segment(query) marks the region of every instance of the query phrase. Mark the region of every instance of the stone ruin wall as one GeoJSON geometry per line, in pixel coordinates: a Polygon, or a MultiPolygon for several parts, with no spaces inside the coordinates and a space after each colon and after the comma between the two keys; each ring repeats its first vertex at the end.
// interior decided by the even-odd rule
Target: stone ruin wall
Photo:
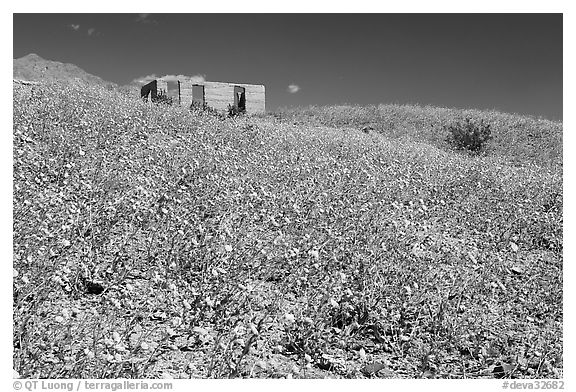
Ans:
{"type": "MultiPolygon", "coordinates": [[[[234,87],[243,87],[245,90],[246,104],[246,112],[252,114],[261,114],[265,113],[265,85],[258,85],[234,83],[214,82],[207,82],[199,83],[185,80],[177,83],[179,103],[185,106],[191,106],[193,99],[193,85],[199,85],[204,86],[204,102],[209,106],[220,111],[224,111],[228,109],[228,105],[234,104],[234,87]]],[[[168,94],[168,82],[158,79],[157,82],[157,94],[168,94]]]]}
{"type": "Polygon", "coordinates": [[[235,86],[245,88],[246,108],[247,113],[255,114],[260,113],[265,113],[265,87],[262,85],[238,84],[233,83],[213,82],[194,83],[189,81],[180,81],[180,104],[188,106],[193,102],[192,90],[192,85],[204,85],[204,98],[207,105],[217,110],[227,110],[228,106],[234,103],[234,90],[235,86]]]}

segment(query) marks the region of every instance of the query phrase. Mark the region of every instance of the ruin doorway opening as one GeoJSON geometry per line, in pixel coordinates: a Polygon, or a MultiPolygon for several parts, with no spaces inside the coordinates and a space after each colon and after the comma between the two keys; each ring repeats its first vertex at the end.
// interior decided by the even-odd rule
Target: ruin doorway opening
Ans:
{"type": "Polygon", "coordinates": [[[235,86],[234,89],[234,106],[237,107],[239,112],[245,112],[246,110],[246,102],[245,87],[235,86]]]}
{"type": "Polygon", "coordinates": [[[202,108],[204,107],[205,103],[205,90],[203,85],[194,84],[192,87],[192,105],[202,108]]]}

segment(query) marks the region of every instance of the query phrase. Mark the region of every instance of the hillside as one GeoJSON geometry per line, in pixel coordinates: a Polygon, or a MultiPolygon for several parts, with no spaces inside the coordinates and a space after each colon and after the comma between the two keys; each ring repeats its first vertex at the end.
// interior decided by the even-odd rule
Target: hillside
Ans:
{"type": "Polygon", "coordinates": [[[534,117],[490,111],[452,109],[427,106],[382,104],[369,106],[355,106],[349,105],[325,107],[312,107],[276,110],[274,117],[286,122],[321,125],[340,128],[367,129],[392,139],[407,138],[417,141],[429,143],[440,148],[445,147],[445,136],[443,127],[471,118],[477,124],[482,120],[490,124],[495,137],[488,147],[488,155],[503,157],[510,163],[522,165],[531,162],[546,166],[555,166],[562,165],[562,123],[534,117]]]}
{"type": "Polygon", "coordinates": [[[63,82],[81,82],[111,88],[116,87],[115,83],[104,81],[99,77],[88,73],[77,66],[73,64],[47,60],[35,54],[28,54],[26,56],[13,60],[13,77],[16,79],[45,82],[54,82],[58,81],[63,82]]]}
{"type": "MultiPolygon", "coordinates": [[[[24,378],[188,378],[192,377],[341,378],[562,378],[563,361],[563,245],[561,123],[536,122],[537,128],[524,118],[487,113],[496,133],[486,154],[473,156],[451,150],[410,114],[405,108],[370,115],[371,108],[350,111],[331,108],[315,109],[313,119],[305,111],[230,119],[174,106],[149,106],[138,99],[95,86],[83,88],[65,84],[36,86],[14,85],[13,171],[14,369],[24,378]],[[353,117],[353,123],[340,126],[335,115],[353,117]],[[361,132],[358,120],[371,123],[374,131],[361,132]],[[383,118],[394,119],[396,125],[382,124],[383,118]]],[[[423,117],[437,116],[439,122],[459,119],[466,113],[427,108],[423,117]]]]}

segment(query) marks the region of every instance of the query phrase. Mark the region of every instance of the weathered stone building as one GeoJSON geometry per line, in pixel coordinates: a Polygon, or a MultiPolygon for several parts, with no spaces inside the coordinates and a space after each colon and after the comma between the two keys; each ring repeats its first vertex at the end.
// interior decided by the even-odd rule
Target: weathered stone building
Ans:
{"type": "Polygon", "coordinates": [[[200,105],[206,105],[217,110],[226,111],[229,105],[234,105],[240,108],[244,107],[246,113],[253,114],[265,113],[265,86],[239,83],[209,82],[207,81],[200,83],[187,80],[180,80],[176,82],[169,82],[159,79],[153,81],[142,87],[141,93],[142,97],[152,94],[152,99],[159,95],[166,95],[172,98],[181,105],[189,106],[194,103],[200,105]]]}

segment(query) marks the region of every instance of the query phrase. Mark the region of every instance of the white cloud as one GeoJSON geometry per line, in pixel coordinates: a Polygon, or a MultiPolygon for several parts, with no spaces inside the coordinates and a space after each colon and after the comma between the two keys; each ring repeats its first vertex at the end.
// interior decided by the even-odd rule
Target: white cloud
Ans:
{"type": "Polygon", "coordinates": [[[90,35],[90,36],[94,34],[96,31],[96,29],[94,28],[89,28],[87,31],[88,35],[90,35]]]}
{"type": "Polygon", "coordinates": [[[189,81],[195,83],[201,83],[205,82],[205,75],[199,75],[201,74],[191,76],[181,75],[165,75],[160,77],[155,74],[150,74],[152,75],[143,76],[135,79],[131,82],[138,84],[145,84],[155,79],[159,80],[163,80],[168,82],[173,81],[189,81]]]}
{"type": "Polygon", "coordinates": [[[294,84],[290,84],[287,89],[288,92],[292,94],[297,93],[300,89],[300,87],[298,85],[294,84]]]}
{"type": "Polygon", "coordinates": [[[143,76],[136,78],[132,80],[132,83],[140,84],[144,84],[156,79],[158,79],[158,77],[154,74],[150,74],[152,75],[143,76]]]}
{"type": "Polygon", "coordinates": [[[80,25],[78,24],[70,24],[69,27],[75,31],[78,31],[80,27],[80,25]]]}

